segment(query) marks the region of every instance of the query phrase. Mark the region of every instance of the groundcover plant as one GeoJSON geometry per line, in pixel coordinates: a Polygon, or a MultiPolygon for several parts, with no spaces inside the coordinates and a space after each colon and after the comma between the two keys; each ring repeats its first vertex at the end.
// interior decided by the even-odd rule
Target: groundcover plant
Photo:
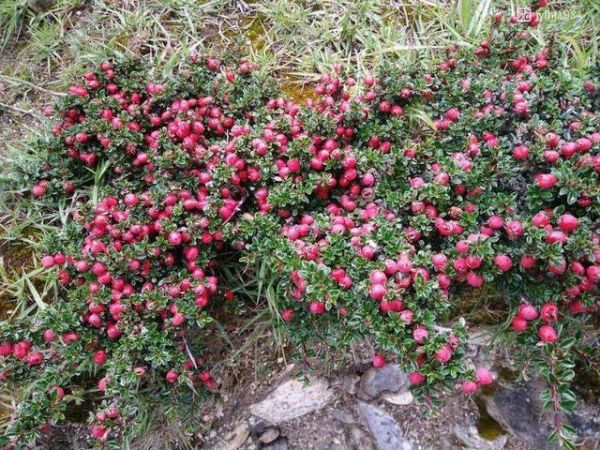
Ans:
{"type": "Polygon", "coordinates": [[[321,78],[312,100],[301,106],[282,97],[276,82],[245,59],[234,65],[197,55],[165,81],[148,79],[149,66],[134,60],[105,61],[84,76],[54,110],[55,122],[49,136],[33,143],[27,158],[13,168],[19,179],[11,189],[25,189],[34,208],[64,213],[66,225],[44,243],[42,266],[62,287],[61,300],[37,310],[35,316],[2,322],[0,345],[3,385],[15,393],[18,406],[0,443],[9,446],[27,445],[61,419],[70,403],[83,397],[95,403],[89,429],[95,446],[115,446],[139,433],[138,414],[142,404],[195,402],[217,385],[209,369],[215,362],[204,352],[211,315],[229,302],[237,289],[223,278],[222,264],[265,262],[287,292],[277,300],[274,320],[299,342],[310,343],[313,328],[326,328],[341,344],[363,336],[373,340],[382,353],[373,356],[374,366],[384,366],[385,354],[402,362],[417,393],[457,389],[469,394],[494,381],[488,369],[473,366],[465,355],[468,324],[453,312],[457,295],[491,285],[502,301],[508,339],[498,345],[515,345],[549,384],[544,399],[555,420],[554,438],[568,446],[572,430],[561,422],[562,412],[575,407],[570,387],[576,362],[594,365],[600,271],[600,184],[599,70],[573,72],[557,63],[560,49],[551,42],[541,45],[528,31],[539,23],[534,12],[527,22],[499,15],[493,19],[488,38],[475,49],[449,48],[437,64],[417,63],[410,70],[384,63],[375,76],[354,80],[342,68],[321,78]]]}

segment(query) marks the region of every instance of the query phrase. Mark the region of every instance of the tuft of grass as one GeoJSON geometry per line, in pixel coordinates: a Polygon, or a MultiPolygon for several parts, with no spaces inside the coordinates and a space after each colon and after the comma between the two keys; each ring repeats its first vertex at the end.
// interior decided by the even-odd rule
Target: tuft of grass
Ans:
{"type": "Polygon", "coordinates": [[[11,41],[18,38],[22,30],[28,14],[27,0],[4,0],[0,5],[0,23],[4,24],[0,30],[0,51],[5,50],[11,41]]]}

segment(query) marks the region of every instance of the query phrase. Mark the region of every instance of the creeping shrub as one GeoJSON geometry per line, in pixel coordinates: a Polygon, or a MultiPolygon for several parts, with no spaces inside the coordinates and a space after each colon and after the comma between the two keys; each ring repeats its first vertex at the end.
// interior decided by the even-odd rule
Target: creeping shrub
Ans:
{"type": "MultiPolygon", "coordinates": [[[[219,269],[223,261],[266,262],[286,290],[286,297],[277,299],[277,322],[286,325],[292,338],[305,343],[321,328],[343,344],[357,337],[371,337],[380,350],[397,356],[418,391],[460,389],[469,394],[494,381],[488,369],[474,367],[465,355],[469,324],[455,313],[460,296],[490,285],[502,300],[505,328],[526,359],[534,362],[551,387],[544,398],[557,414],[572,407],[573,394],[569,389],[575,362],[595,359],[590,337],[597,316],[600,275],[599,192],[600,140],[598,69],[578,74],[560,65],[560,47],[540,47],[527,28],[537,26],[534,13],[528,25],[496,17],[486,40],[474,49],[450,48],[434,67],[418,60],[408,71],[389,62],[374,76],[357,81],[338,72],[323,76],[315,89],[316,97],[302,106],[282,97],[275,81],[245,59],[229,71],[216,60],[197,57],[164,82],[148,79],[149,68],[138,61],[110,61],[87,73],[58,106],[51,135],[33,144],[44,160],[15,168],[31,195],[33,207],[43,210],[74,203],[67,226],[45,243],[43,266],[63,285],[63,298],[30,318],[3,324],[0,351],[4,368],[1,382],[18,394],[18,407],[2,444],[34,442],[40,432],[63,418],[69,399],[85,397],[95,402],[90,432],[98,444],[138,434],[136,416],[143,402],[191,402],[217,386],[209,368],[215,363],[203,351],[212,314],[233,296],[219,269]]],[[[570,433],[557,422],[556,437],[563,443],[570,433]]],[[[373,365],[385,365],[385,356],[377,354],[373,365]]]]}

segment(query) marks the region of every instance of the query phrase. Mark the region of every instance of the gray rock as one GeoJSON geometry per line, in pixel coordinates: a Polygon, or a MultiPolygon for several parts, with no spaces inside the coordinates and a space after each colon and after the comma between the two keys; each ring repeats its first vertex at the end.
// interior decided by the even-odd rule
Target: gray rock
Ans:
{"type": "Polygon", "coordinates": [[[344,424],[348,425],[356,423],[356,420],[352,413],[348,411],[345,409],[336,409],[333,413],[333,417],[340,422],[344,424]]]}
{"type": "Polygon", "coordinates": [[[274,424],[278,424],[307,414],[323,407],[333,399],[333,392],[329,387],[327,380],[317,378],[308,383],[298,380],[292,379],[279,386],[261,402],[253,405],[249,408],[252,414],[274,424]]]}
{"type": "Polygon", "coordinates": [[[487,399],[486,408],[489,415],[511,434],[529,445],[541,450],[558,448],[555,444],[548,442],[548,436],[551,430],[551,414],[544,410],[540,398],[541,388],[536,387],[535,383],[531,382],[526,386],[516,386],[501,388],[487,399]]]}
{"type": "Polygon", "coordinates": [[[338,437],[334,438],[330,444],[329,445],[328,450],[352,450],[347,441],[346,437],[343,434],[338,437]]]}
{"type": "Polygon", "coordinates": [[[352,449],[361,450],[376,450],[372,437],[370,436],[358,426],[353,426],[350,430],[348,436],[352,449]]]}
{"type": "Polygon", "coordinates": [[[360,385],[361,393],[365,393],[367,398],[376,398],[382,393],[386,391],[391,392],[397,392],[403,388],[408,389],[409,384],[408,377],[400,368],[397,364],[386,364],[383,368],[376,369],[372,367],[363,374],[360,381],[360,385]]]}
{"type": "Polygon", "coordinates": [[[227,442],[223,444],[220,448],[222,450],[236,450],[240,448],[244,443],[248,437],[250,433],[250,429],[247,423],[244,422],[236,426],[232,433],[229,434],[226,438],[227,442]]]}
{"type": "Polygon", "coordinates": [[[262,449],[267,450],[288,450],[288,444],[286,439],[282,437],[281,437],[269,444],[263,446],[262,449]]]}
{"type": "Polygon", "coordinates": [[[363,402],[359,402],[358,407],[359,412],[375,440],[376,445],[379,450],[412,450],[412,444],[408,441],[404,439],[403,432],[399,425],[391,415],[379,408],[370,404],[363,402]]]}
{"type": "Polygon", "coordinates": [[[341,443],[332,443],[329,447],[329,449],[327,450],[350,450],[350,448],[341,443]]]}
{"type": "Polygon", "coordinates": [[[600,405],[596,404],[589,404],[580,399],[579,402],[572,414],[569,414],[568,419],[571,425],[577,430],[577,434],[580,439],[584,439],[589,441],[594,440],[600,441],[600,405]]]}
{"type": "Polygon", "coordinates": [[[403,406],[410,405],[414,401],[414,397],[410,391],[403,391],[405,390],[395,393],[383,393],[382,398],[387,402],[396,405],[403,406]]]}
{"type": "Polygon", "coordinates": [[[472,425],[468,426],[459,424],[455,424],[453,428],[454,435],[467,449],[478,450],[498,450],[503,449],[506,444],[507,439],[506,435],[501,436],[494,440],[486,440],[481,437],[476,427],[472,425]]]}
{"type": "Polygon", "coordinates": [[[258,440],[262,443],[264,444],[268,444],[274,441],[278,438],[280,434],[280,430],[277,428],[271,427],[267,427],[261,434],[258,440]]]}
{"type": "Polygon", "coordinates": [[[341,382],[343,388],[348,394],[355,395],[358,390],[358,384],[360,380],[359,376],[355,374],[347,374],[342,377],[341,382]]]}

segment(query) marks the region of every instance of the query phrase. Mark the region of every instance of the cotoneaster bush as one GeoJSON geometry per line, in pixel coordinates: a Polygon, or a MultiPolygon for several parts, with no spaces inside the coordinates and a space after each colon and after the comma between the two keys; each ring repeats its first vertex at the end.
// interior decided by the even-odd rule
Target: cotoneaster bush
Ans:
{"type": "MultiPolygon", "coordinates": [[[[223,261],[266,261],[286,289],[287,297],[279,299],[280,319],[289,329],[291,338],[306,343],[321,329],[343,342],[359,337],[372,337],[379,349],[401,360],[417,390],[458,388],[468,394],[494,381],[488,369],[474,367],[465,355],[467,323],[451,314],[459,295],[491,283],[504,300],[507,328],[526,359],[533,361],[550,386],[545,399],[556,415],[556,437],[564,443],[570,429],[561,425],[561,411],[572,407],[573,394],[569,389],[575,361],[595,358],[589,337],[597,325],[600,266],[599,204],[600,136],[598,70],[576,74],[558,65],[560,48],[541,47],[528,31],[538,23],[534,13],[528,25],[496,16],[487,39],[474,49],[450,48],[435,67],[419,62],[409,72],[387,63],[376,76],[357,81],[338,73],[323,76],[315,91],[318,97],[303,106],[281,97],[275,82],[244,59],[231,71],[216,60],[196,57],[166,81],[149,80],[147,67],[137,61],[105,62],[85,75],[58,107],[51,136],[34,144],[44,161],[17,168],[36,208],[55,210],[62,201],[77,204],[66,228],[47,242],[42,265],[64,286],[64,298],[30,318],[2,324],[2,383],[18,394],[18,410],[1,442],[10,446],[32,441],[52,424],[62,419],[69,399],[86,397],[96,404],[90,431],[99,446],[138,434],[136,416],[142,402],[191,402],[215,387],[209,355],[203,355],[211,312],[224,307],[233,294],[218,272],[223,261]]],[[[374,367],[384,366],[386,357],[378,352],[373,359],[374,367]]]]}

